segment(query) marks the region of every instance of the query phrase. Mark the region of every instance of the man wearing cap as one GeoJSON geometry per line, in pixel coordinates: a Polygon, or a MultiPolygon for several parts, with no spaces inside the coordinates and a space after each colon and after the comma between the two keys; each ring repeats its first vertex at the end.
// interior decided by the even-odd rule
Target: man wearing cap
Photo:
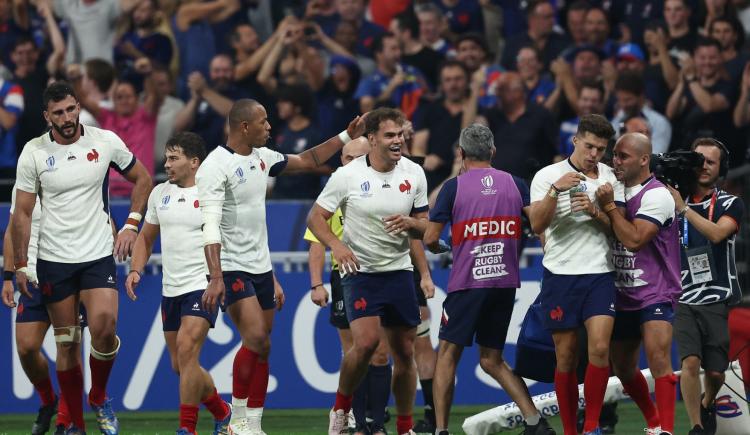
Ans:
{"type": "Polygon", "coordinates": [[[624,71],[618,75],[615,85],[615,94],[617,111],[611,121],[616,131],[620,131],[620,126],[625,120],[639,115],[647,120],[650,128],[653,152],[658,153],[668,152],[672,134],[672,128],[667,118],[647,105],[645,91],[645,82],[642,76],[636,72],[624,71]]]}

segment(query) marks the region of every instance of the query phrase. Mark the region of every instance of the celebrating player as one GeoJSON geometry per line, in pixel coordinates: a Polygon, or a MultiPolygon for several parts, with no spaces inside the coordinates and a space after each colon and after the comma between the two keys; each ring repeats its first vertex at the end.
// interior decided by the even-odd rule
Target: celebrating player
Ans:
{"type": "Polygon", "coordinates": [[[584,433],[597,433],[600,413],[609,376],[609,343],[614,320],[615,287],[608,238],[609,218],[591,203],[597,186],[610,182],[619,187],[615,200],[624,203],[621,187],[611,168],[601,163],[608,142],[615,133],[607,119],[599,115],[586,115],[581,118],[573,140],[574,150],[570,158],[545,167],[534,176],[531,187],[531,203],[530,223],[535,234],[543,234],[544,240],[543,276],[540,297],[546,328],[552,331],[557,363],[554,382],[565,435],[577,435],[576,414],[578,406],[578,382],[576,372],[578,361],[578,343],[577,330],[582,324],[587,329],[589,361],[584,381],[584,394],[587,406],[584,433]]]}
{"type": "Polygon", "coordinates": [[[44,191],[39,230],[37,273],[43,303],[47,306],[57,345],[57,374],[62,396],[67,405],[71,420],[66,434],[77,434],[85,432],[82,407],[83,377],[78,355],[81,332],[79,321],[79,298],[87,308],[89,326],[92,338],[90,363],[92,380],[89,403],[96,412],[100,431],[105,434],[117,434],[119,425],[106,394],[106,384],[121,342],[115,333],[118,307],[114,254],[119,259],[125,259],[130,253],[151,186],[151,180],[145,167],[138,162],[122,141],[112,132],[88,126],[84,129],[79,122],[80,105],[73,90],[67,83],[57,82],[48,86],[43,95],[45,119],[51,127],[50,131],[28,142],[24,147],[18,162],[16,200],[12,231],[17,284],[21,292],[32,298],[28,288],[28,253],[31,229],[31,218],[37,195],[44,191]],[[131,198],[131,214],[114,241],[110,220],[106,179],[111,165],[135,185],[131,198]]]}
{"type": "Polygon", "coordinates": [[[392,385],[396,402],[398,434],[410,433],[413,426],[412,410],[416,388],[416,376],[413,357],[416,327],[421,321],[414,287],[413,268],[409,254],[409,236],[421,239],[424,230],[427,210],[426,179],[422,168],[401,156],[404,115],[395,109],[380,108],[366,115],[366,133],[371,146],[370,152],[335,172],[314,205],[308,218],[309,227],[318,239],[331,249],[342,273],[345,305],[351,328],[353,345],[342,361],[336,402],[329,416],[329,434],[346,433],[346,415],[351,407],[353,393],[367,371],[368,362],[379,343],[379,329],[384,326],[394,364],[392,385]],[[326,222],[340,206],[347,211],[342,241],[335,236],[326,222]]]}
{"type": "Polygon", "coordinates": [[[599,187],[595,193],[602,211],[610,217],[612,229],[616,238],[613,250],[613,260],[616,270],[617,301],[616,306],[617,313],[612,338],[611,360],[615,374],[619,377],[626,391],[640,408],[648,424],[646,431],[649,435],[673,434],[676,393],[676,379],[671,366],[671,352],[673,309],[681,292],[678,229],[675,217],[675,203],[668,189],[650,173],[651,144],[649,138],[640,133],[627,133],[615,143],[613,163],[617,179],[625,185],[626,212],[624,216],[617,210],[612,187],[609,183],[599,187]],[[651,401],[647,384],[638,367],[638,361],[641,341],[643,341],[650,370],[655,380],[656,409],[651,401]]]}
{"type": "Polygon", "coordinates": [[[230,407],[219,397],[210,374],[200,366],[199,359],[200,351],[210,328],[214,326],[217,313],[204,310],[200,304],[202,295],[207,285],[202,250],[202,221],[194,176],[206,155],[204,141],[199,135],[189,132],[183,132],[176,135],[166,142],[165,165],[168,181],[156,186],[151,193],[143,227],[134,246],[130,270],[125,284],[130,299],[136,300],[135,292],[157,236],[161,233],[163,280],[161,311],[165,338],[174,370],[180,375],[180,418],[178,435],[187,435],[196,433],[199,405],[203,403],[213,415],[215,420],[214,434],[226,433],[231,414],[230,407]]]}
{"type": "Polygon", "coordinates": [[[204,250],[209,272],[209,283],[201,301],[210,312],[219,304],[227,311],[240,332],[243,344],[235,356],[233,371],[232,417],[229,431],[239,435],[262,433],[261,422],[269,375],[270,332],[273,322],[273,309],[283,304],[283,293],[272,272],[265,216],[265,203],[267,179],[285,173],[310,171],[322,165],[347,142],[361,134],[363,123],[359,117],[352,121],[345,131],[321,144],[298,155],[284,155],[263,147],[269,138],[271,126],[268,122],[265,108],[255,100],[241,99],[234,103],[228,117],[229,134],[227,144],[218,147],[210,153],[196,175],[196,180],[203,223],[204,250]]]}
{"type": "Polygon", "coordinates": [[[434,252],[440,252],[439,238],[446,223],[452,222],[453,265],[448,284],[448,296],[444,303],[434,387],[437,435],[448,435],[448,424],[457,364],[465,346],[471,346],[475,338],[480,347],[480,364],[484,371],[495,379],[519,406],[525,418],[526,434],[554,434],[534,406],[520,378],[514,374],[503,358],[502,353],[515,302],[516,289],[520,286],[519,262],[521,231],[521,213],[528,213],[529,202],[528,188],[524,182],[505,172],[493,169],[490,163],[495,153],[494,138],[489,128],[475,123],[461,132],[459,146],[464,168],[463,174],[444,183],[431,214],[423,242],[434,252]],[[497,227],[499,232],[490,234],[478,228],[497,227]]]}

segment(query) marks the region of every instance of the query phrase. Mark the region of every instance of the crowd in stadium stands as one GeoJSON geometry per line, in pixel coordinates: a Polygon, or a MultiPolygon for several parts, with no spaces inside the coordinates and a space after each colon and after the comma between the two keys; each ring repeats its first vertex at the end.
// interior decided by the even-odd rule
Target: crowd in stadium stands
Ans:
{"type": "MultiPolygon", "coordinates": [[[[456,171],[453,162],[460,128],[478,120],[493,130],[498,151],[492,165],[528,180],[542,167],[571,154],[571,140],[580,115],[604,113],[618,132],[641,131],[651,135],[655,152],[685,148],[700,135],[718,138],[729,147],[731,168],[745,163],[750,121],[750,64],[745,39],[750,27],[750,0],[592,0],[588,1],[446,0],[69,0],[0,0],[0,77],[0,178],[14,178],[17,157],[25,143],[47,129],[40,112],[43,90],[50,80],[67,79],[74,84],[86,113],[81,122],[115,131],[152,174],[162,172],[164,145],[170,135],[184,130],[199,133],[211,149],[225,141],[225,120],[233,101],[250,96],[267,106],[273,130],[268,146],[283,153],[299,153],[344,129],[354,114],[385,105],[400,108],[411,121],[415,132],[414,149],[427,155],[423,163],[431,190],[456,171]]],[[[272,187],[272,199],[314,199],[339,160],[337,156],[315,174],[288,178],[272,187]]],[[[111,196],[127,196],[129,187],[113,174],[111,196]]]]}

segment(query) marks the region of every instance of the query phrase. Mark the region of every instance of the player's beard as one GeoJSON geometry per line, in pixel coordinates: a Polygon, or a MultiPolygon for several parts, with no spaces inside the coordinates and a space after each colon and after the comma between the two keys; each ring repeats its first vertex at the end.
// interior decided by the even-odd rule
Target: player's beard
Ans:
{"type": "Polygon", "coordinates": [[[62,125],[58,125],[54,123],[51,123],[52,128],[66,140],[71,139],[75,136],[78,131],[79,124],[79,120],[80,119],[76,118],[75,122],[67,123],[62,125]],[[72,134],[66,134],[65,129],[72,126],[73,128],[72,134]]]}

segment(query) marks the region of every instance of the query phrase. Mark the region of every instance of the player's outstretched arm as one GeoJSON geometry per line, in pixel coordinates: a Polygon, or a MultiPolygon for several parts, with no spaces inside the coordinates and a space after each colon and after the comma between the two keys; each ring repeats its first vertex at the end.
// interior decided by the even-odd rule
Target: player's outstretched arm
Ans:
{"type": "MultiPolygon", "coordinates": [[[[11,212],[9,219],[8,225],[4,234],[3,243],[3,265],[4,275],[10,271],[11,275],[14,271],[13,256],[13,248],[11,234],[11,228],[13,215],[11,212]]],[[[16,306],[14,299],[14,290],[12,278],[8,279],[8,276],[4,276],[2,292],[2,300],[5,305],[11,308],[16,306]]]]}
{"type": "Polygon", "coordinates": [[[16,194],[16,201],[14,213],[14,217],[12,221],[12,243],[14,250],[14,268],[16,271],[16,280],[19,290],[27,296],[32,297],[26,285],[29,281],[28,272],[28,247],[30,239],[31,229],[31,217],[36,201],[36,194],[27,192],[17,189],[16,194]]]}
{"type": "Polygon", "coordinates": [[[145,222],[135,242],[132,253],[130,270],[127,277],[125,284],[128,296],[134,301],[136,300],[135,290],[139,283],[144,269],[152,253],[153,246],[160,230],[160,226],[145,222]]]}
{"type": "Polygon", "coordinates": [[[287,154],[288,162],[281,174],[289,174],[313,171],[317,168],[326,164],[326,162],[348,142],[360,136],[364,133],[365,125],[365,118],[367,114],[357,117],[349,123],[347,129],[338,135],[333,137],[318,145],[299,154],[287,154]]]}
{"type": "Polygon", "coordinates": [[[431,252],[436,253],[440,253],[444,251],[440,246],[439,242],[441,234],[445,225],[444,223],[431,221],[427,223],[426,230],[423,239],[424,244],[431,252]]]}
{"type": "MultiPolygon", "coordinates": [[[[152,188],[152,180],[145,166],[138,160],[128,172],[123,174],[126,179],[135,185],[131,194],[131,199],[130,216],[137,216],[138,224],[146,206],[147,200],[152,188]]],[[[131,254],[137,235],[137,227],[128,221],[119,232],[116,240],[114,254],[116,259],[123,262],[131,254]]]]}

